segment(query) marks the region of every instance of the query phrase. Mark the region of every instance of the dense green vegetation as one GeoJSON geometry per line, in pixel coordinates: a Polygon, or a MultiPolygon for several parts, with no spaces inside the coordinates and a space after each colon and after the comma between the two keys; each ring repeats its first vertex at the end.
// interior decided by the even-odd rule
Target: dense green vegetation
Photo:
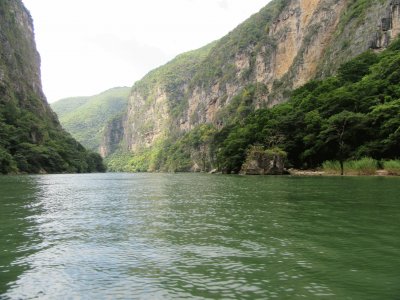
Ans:
{"type": "Polygon", "coordinates": [[[102,136],[104,126],[116,116],[126,109],[127,105],[130,88],[126,87],[121,87],[108,90],[98,95],[90,97],[80,97],[63,99],[51,104],[51,106],[58,116],[63,127],[77,140],[88,149],[94,151],[98,151],[102,136]]]}
{"type": "Polygon", "coordinates": [[[78,109],[82,106],[89,102],[91,97],[71,97],[73,98],[68,98],[62,99],[50,104],[54,112],[56,112],[59,118],[73,112],[78,109]]]}
{"type": "Polygon", "coordinates": [[[88,151],[62,129],[56,117],[49,107],[41,90],[39,63],[39,57],[35,46],[33,34],[30,27],[32,21],[29,14],[23,6],[21,1],[0,1],[0,133],[0,174],[17,173],[48,173],[105,171],[100,155],[88,151]]]}
{"type": "Polygon", "coordinates": [[[399,176],[400,174],[400,160],[391,160],[387,161],[384,161],[383,163],[383,167],[388,173],[392,175],[396,175],[399,176]]]}
{"type": "Polygon", "coordinates": [[[336,160],[342,162],[348,159],[355,159],[367,156],[380,160],[387,158],[395,158],[399,156],[400,146],[400,89],[399,85],[400,41],[396,41],[389,49],[378,55],[369,51],[341,66],[337,76],[321,81],[313,81],[294,91],[289,102],[269,109],[263,109],[255,112],[238,124],[225,127],[218,135],[223,139],[217,140],[218,158],[222,167],[235,172],[240,168],[245,151],[248,146],[257,143],[278,146],[288,152],[288,160],[292,166],[302,168],[312,168],[320,166],[325,160],[336,160]]]}
{"type": "MultiPolygon", "coordinates": [[[[105,171],[101,157],[95,153],[89,152],[66,132],[62,130],[53,118],[39,117],[33,113],[26,109],[18,107],[16,99],[6,97],[7,90],[1,88],[0,95],[0,173],[35,173],[84,172],[105,171]]],[[[32,104],[39,100],[32,98],[31,101],[32,104]]]]}
{"type": "MultiPolygon", "coordinates": [[[[127,159],[126,170],[135,171],[157,170],[172,171],[188,171],[195,161],[201,169],[208,170],[215,167],[226,172],[239,172],[246,157],[246,151],[253,145],[261,145],[267,148],[279,147],[288,154],[288,166],[299,168],[313,168],[320,167],[324,161],[335,160],[343,167],[346,160],[359,160],[366,156],[379,161],[399,158],[400,151],[400,40],[396,40],[387,50],[379,54],[369,51],[342,65],[339,69],[338,75],[321,81],[312,81],[293,92],[289,102],[274,107],[252,111],[252,103],[257,102],[259,88],[253,85],[246,87],[221,113],[221,119],[225,126],[220,130],[210,124],[202,125],[183,135],[165,140],[153,148],[144,150],[141,154],[127,159]]],[[[114,156],[115,162],[120,159],[114,156]]]]}
{"type": "Polygon", "coordinates": [[[378,161],[368,157],[365,157],[358,160],[350,160],[343,163],[343,170],[339,161],[327,161],[323,163],[323,169],[327,174],[346,175],[375,175],[378,169],[379,165],[378,161]]]}

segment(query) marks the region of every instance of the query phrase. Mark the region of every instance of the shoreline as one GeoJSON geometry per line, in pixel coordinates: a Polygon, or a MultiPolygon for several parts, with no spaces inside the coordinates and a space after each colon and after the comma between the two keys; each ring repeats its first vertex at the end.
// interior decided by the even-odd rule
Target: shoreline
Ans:
{"type": "Polygon", "coordinates": [[[345,173],[344,175],[340,175],[339,173],[331,173],[319,170],[305,170],[293,169],[289,169],[288,171],[291,177],[292,176],[367,176],[388,177],[396,177],[400,176],[395,174],[390,174],[390,172],[386,170],[378,170],[373,174],[358,174],[354,172],[345,173]]]}

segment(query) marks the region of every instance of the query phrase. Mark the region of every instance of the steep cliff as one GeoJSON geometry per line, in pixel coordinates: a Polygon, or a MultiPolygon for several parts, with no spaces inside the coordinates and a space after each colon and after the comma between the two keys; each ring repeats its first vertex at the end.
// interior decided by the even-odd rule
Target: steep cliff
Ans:
{"type": "Polygon", "coordinates": [[[20,107],[28,107],[33,110],[41,117],[47,117],[54,118],[54,122],[56,122],[42,92],[40,68],[40,57],[36,49],[34,38],[33,22],[29,13],[23,6],[21,1],[4,0],[0,2],[1,25],[0,38],[1,42],[0,53],[1,57],[0,64],[0,78],[2,103],[13,100],[17,101],[20,107]]]}
{"type": "Polygon", "coordinates": [[[236,111],[249,111],[264,107],[270,107],[287,100],[292,90],[303,85],[312,79],[324,78],[335,73],[340,64],[371,48],[378,52],[384,49],[398,35],[400,22],[399,14],[400,4],[398,0],[347,0],[275,0],[220,40],[202,49],[185,54],[166,65],[151,73],[133,87],[126,116],[124,118],[124,131],[120,146],[124,152],[139,153],[156,145],[159,140],[178,137],[202,124],[211,124],[219,129],[225,126],[233,105],[236,111]],[[247,102],[243,93],[250,85],[255,87],[254,96],[247,102]]]}
{"type": "Polygon", "coordinates": [[[68,134],[62,129],[55,114],[51,110],[42,91],[40,71],[40,57],[36,49],[34,38],[34,30],[31,16],[20,0],[1,0],[0,5],[0,137],[0,172],[4,173],[17,172],[35,173],[40,172],[83,172],[101,169],[101,159],[93,153],[88,152],[68,134]]]}
{"type": "Polygon", "coordinates": [[[100,140],[98,151],[103,158],[104,158],[117,151],[120,146],[120,143],[123,138],[124,128],[124,113],[119,113],[121,114],[115,115],[112,119],[108,121],[102,130],[102,140],[100,140]]]}
{"type": "Polygon", "coordinates": [[[127,114],[124,121],[124,146],[126,150],[135,151],[139,150],[144,147],[149,147],[158,139],[165,137],[175,130],[176,120],[181,119],[187,110],[187,96],[191,89],[190,83],[193,77],[214,46],[213,43],[201,49],[182,54],[167,64],[151,72],[133,86],[129,101],[127,114]]]}

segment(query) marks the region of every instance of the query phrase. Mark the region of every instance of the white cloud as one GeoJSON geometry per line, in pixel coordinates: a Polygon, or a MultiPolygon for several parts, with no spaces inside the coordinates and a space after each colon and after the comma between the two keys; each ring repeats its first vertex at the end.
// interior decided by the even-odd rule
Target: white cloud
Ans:
{"type": "Polygon", "coordinates": [[[42,57],[42,77],[44,90],[50,102],[64,97],[94,94],[115,86],[131,85],[153,68],[165,63],[180,53],[201,47],[226,34],[251,15],[267,4],[268,0],[171,0],[167,1],[157,0],[113,0],[22,0],[30,11],[34,20],[37,44],[42,57]]]}

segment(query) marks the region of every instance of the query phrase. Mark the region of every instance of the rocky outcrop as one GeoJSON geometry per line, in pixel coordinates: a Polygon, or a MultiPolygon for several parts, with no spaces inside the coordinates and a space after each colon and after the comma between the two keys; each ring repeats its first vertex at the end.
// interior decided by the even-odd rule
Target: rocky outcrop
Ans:
{"type": "MultiPolygon", "coordinates": [[[[334,75],[338,66],[353,57],[369,49],[380,51],[386,48],[400,33],[399,29],[400,18],[399,13],[400,5],[397,0],[388,0],[384,1],[372,0],[370,2],[358,15],[350,16],[344,13],[335,33],[335,39],[326,49],[324,55],[319,63],[316,74],[316,78],[322,78],[328,76],[334,75]]],[[[359,4],[357,0],[355,3],[348,1],[347,7],[352,8],[359,4]]]]}
{"type": "MultiPolygon", "coordinates": [[[[158,86],[152,95],[145,97],[138,91],[134,91],[130,98],[131,104],[128,108],[127,117],[124,126],[124,133],[123,138],[128,151],[136,151],[144,147],[148,147],[164,135],[169,126],[170,120],[170,116],[168,106],[168,97],[164,87],[158,86]],[[149,101],[149,97],[154,101],[149,101]]],[[[118,129],[114,128],[115,132],[118,129]]]]}
{"type": "Polygon", "coordinates": [[[210,123],[219,128],[224,127],[224,121],[219,117],[221,112],[241,90],[250,84],[259,83],[268,88],[252,105],[252,109],[275,105],[287,100],[290,91],[315,78],[322,78],[334,74],[340,64],[370,48],[378,50],[386,47],[400,32],[399,0],[371,0],[367,5],[365,1],[327,0],[275,0],[223,38],[205,48],[187,54],[152,72],[134,86],[130,99],[122,142],[125,151],[135,151],[150,147],[165,137],[177,136],[192,129],[200,124],[210,123]]]}
{"type": "Polygon", "coordinates": [[[99,150],[100,155],[104,158],[113,153],[117,150],[123,137],[124,129],[124,123],[123,116],[117,116],[106,125],[103,132],[103,138],[100,145],[99,150]]]}
{"type": "Polygon", "coordinates": [[[382,49],[387,47],[392,39],[400,34],[400,0],[392,0],[389,6],[386,10],[386,14],[381,18],[381,22],[378,26],[376,34],[371,43],[371,48],[376,50],[377,49],[382,49]]]}
{"type": "Polygon", "coordinates": [[[249,150],[247,154],[246,160],[241,169],[240,173],[244,175],[283,175],[289,173],[285,170],[285,166],[284,164],[287,156],[286,153],[279,149],[272,149],[266,150],[260,146],[252,146],[249,150]]]}

